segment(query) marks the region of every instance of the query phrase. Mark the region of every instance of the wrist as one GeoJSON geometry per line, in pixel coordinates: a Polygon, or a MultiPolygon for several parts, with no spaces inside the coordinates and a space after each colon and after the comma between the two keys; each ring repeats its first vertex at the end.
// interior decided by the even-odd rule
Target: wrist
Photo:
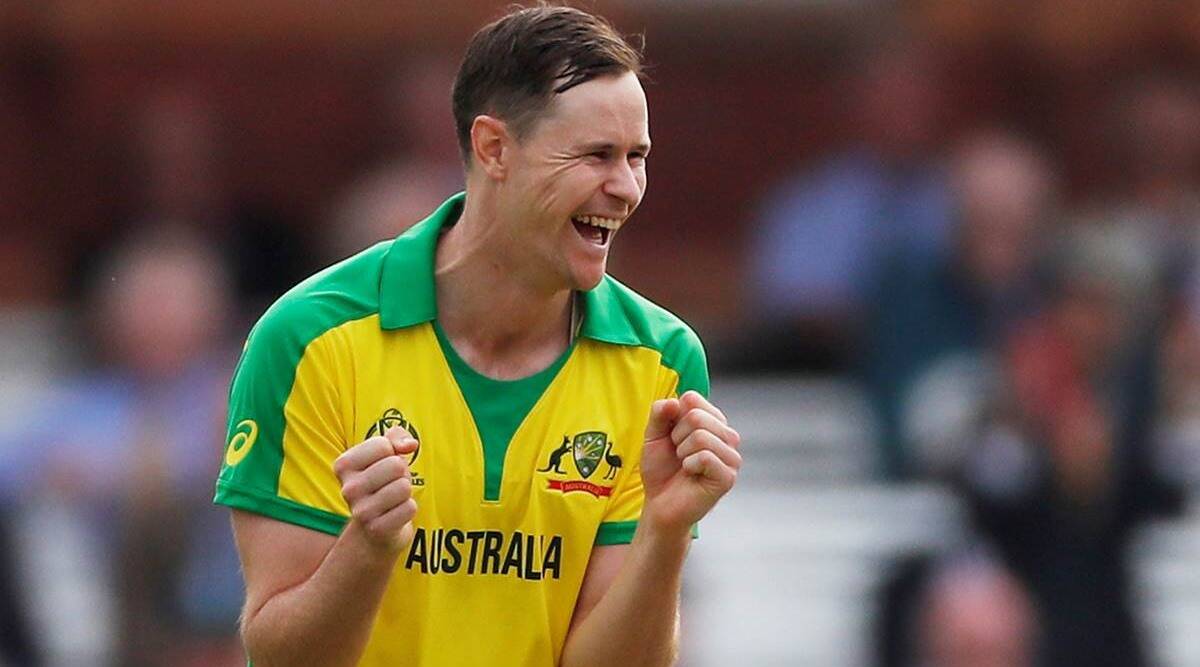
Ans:
{"type": "Polygon", "coordinates": [[[640,563],[639,567],[648,572],[652,572],[655,578],[661,581],[678,580],[682,573],[682,568],[688,552],[692,538],[688,530],[679,530],[676,526],[657,525],[652,522],[640,522],[632,541],[630,559],[635,563],[640,563]]]}
{"type": "Polygon", "coordinates": [[[688,522],[682,522],[670,520],[664,520],[650,512],[645,512],[639,521],[635,539],[648,542],[657,546],[668,547],[681,545],[686,549],[693,538],[693,524],[688,522]]]}
{"type": "Polygon", "coordinates": [[[667,502],[658,502],[658,498],[646,502],[639,522],[639,526],[644,524],[658,535],[680,537],[686,535],[690,537],[694,527],[700,518],[696,513],[685,508],[677,507],[675,503],[667,502]]]}

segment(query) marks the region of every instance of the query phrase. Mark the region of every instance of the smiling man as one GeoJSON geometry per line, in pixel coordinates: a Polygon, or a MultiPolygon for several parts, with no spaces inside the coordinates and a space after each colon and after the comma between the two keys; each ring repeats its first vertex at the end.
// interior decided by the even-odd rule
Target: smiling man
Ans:
{"type": "Polygon", "coordinates": [[[466,189],[394,241],[381,243],[303,282],[272,306],[252,331],[231,388],[229,442],[215,500],[230,507],[247,588],[242,633],[254,666],[667,665],[675,659],[681,569],[697,522],[732,488],[740,465],[739,436],[707,398],[708,376],[700,341],[682,321],[605,275],[608,251],[644,195],[650,141],[639,54],[601,18],[560,6],[516,11],[479,31],[469,46],[454,86],[454,113],[466,168],[466,189]]]}

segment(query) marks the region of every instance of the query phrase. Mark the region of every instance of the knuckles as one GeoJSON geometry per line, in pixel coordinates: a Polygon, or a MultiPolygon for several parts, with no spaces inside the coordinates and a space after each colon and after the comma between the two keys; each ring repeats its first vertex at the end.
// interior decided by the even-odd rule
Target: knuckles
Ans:
{"type": "Polygon", "coordinates": [[[391,492],[395,497],[395,502],[397,506],[406,502],[412,498],[412,484],[409,478],[405,477],[397,480],[392,483],[392,488],[391,492]]]}
{"type": "Polygon", "coordinates": [[[357,476],[343,482],[341,490],[344,498],[352,504],[360,497],[362,485],[357,476]]]}
{"type": "Polygon", "coordinates": [[[404,427],[397,425],[391,427],[381,436],[376,437],[382,437],[390,442],[401,442],[408,439],[412,439],[412,436],[404,427]]]}
{"type": "Polygon", "coordinates": [[[374,436],[355,445],[344,452],[333,461],[333,469],[339,478],[343,478],[347,475],[366,468],[376,461],[393,453],[391,442],[384,436],[374,436]],[[356,462],[360,459],[364,460],[361,464],[356,462]]]}
{"type": "Polygon", "coordinates": [[[676,455],[681,460],[693,455],[698,455],[708,461],[736,470],[742,466],[743,457],[736,448],[736,442],[725,441],[718,435],[706,429],[697,429],[688,435],[676,450],[676,455]]]}
{"type": "Polygon", "coordinates": [[[400,456],[392,456],[384,460],[385,470],[393,479],[400,479],[406,477],[408,473],[408,465],[406,460],[400,456]]]}
{"type": "Polygon", "coordinates": [[[417,504],[415,499],[410,498],[400,505],[400,515],[404,522],[410,521],[415,517],[417,510],[417,504]]]}
{"type": "Polygon", "coordinates": [[[350,471],[350,466],[353,465],[349,462],[348,453],[347,451],[334,460],[333,469],[339,479],[343,479],[350,471]]]}
{"type": "Polygon", "coordinates": [[[705,400],[701,394],[694,390],[688,390],[678,397],[680,401],[686,408],[689,407],[697,409],[704,405],[705,400]]]}
{"type": "Polygon", "coordinates": [[[393,447],[391,441],[387,438],[383,436],[373,436],[359,445],[365,449],[371,454],[370,459],[367,465],[393,453],[393,447]]]}
{"type": "Polygon", "coordinates": [[[406,501],[384,511],[366,525],[374,533],[381,535],[401,529],[415,517],[417,509],[416,501],[410,498],[406,501]]]}
{"type": "MultiPolygon", "coordinates": [[[[341,490],[343,496],[351,505],[358,500],[369,495],[365,490],[366,484],[366,471],[345,471],[339,472],[339,478],[342,483],[341,490]]],[[[386,458],[376,464],[382,467],[382,472],[386,474],[386,480],[380,488],[394,481],[402,481],[406,484],[403,488],[411,494],[411,484],[407,462],[403,457],[394,455],[386,458]]],[[[335,470],[338,465],[335,461],[335,470]]]]}
{"type": "Polygon", "coordinates": [[[351,515],[353,519],[361,523],[367,523],[374,517],[368,508],[363,504],[359,503],[352,506],[351,509],[351,515]]]}
{"type": "Polygon", "coordinates": [[[709,413],[698,409],[693,409],[684,415],[678,423],[676,432],[679,444],[699,433],[707,434],[736,449],[741,443],[740,433],[717,419],[709,413]]]}
{"type": "Polygon", "coordinates": [[[699,408],[693,408],[688,410],[680,421],[686,426],[694,430],[703,428],[707,425],[709,416],[706,412],[699,408]]]}
{"type": "Polygon", "coordinates": [[[730,446],[736,448],[740,446],[741,442],[741,436],[737,431],[730,427],[729,429],[729,434],[726,441],[730,446]]]}

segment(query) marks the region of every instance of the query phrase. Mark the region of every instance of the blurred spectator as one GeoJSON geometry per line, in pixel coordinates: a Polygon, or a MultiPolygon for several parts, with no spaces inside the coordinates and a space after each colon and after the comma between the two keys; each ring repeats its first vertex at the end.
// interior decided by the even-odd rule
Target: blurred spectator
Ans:
{"type": "Polygon", "coordinates": [[[1159,282],[1154,279],[1149,247],[1112,225],[1075,228],[1066,236],[1052,266],[1052,280],[1044,309],[1021,324],[1002,351],[1007,387],[966,458],[962,480],[979,529],[996,543],[1007,564],[1030,590],[1042,613],[1043,640],[1039,664],[1136,667],[1148,663],[1139,627],[1134,617],[1127,547],[1135,528],[1150,517],[1178,512],[1183,501],[1178,487],[1160,474],[1152,447],[1150,421],[1156,400],[1155,349],[1161,323],[1159,282]]]}
{"type": "Polygon", "coordinates": [[[1145,238],[1154,248],[1153,262],[1163,267],[1171,305],[1181,307],[1181,312],[1168,315],[1194,317],[1200,314],[1200,144],[1200,82],[1192,78],[1157,73],[1136,78],[1114,90],[1114,126],[1111,144],[1122,165],[1119,184],[1090,215],[1104,224],[1119,225],[1145,238]]]}
{"type": "Polygon", "coordinates": [[[844,106],[854,114],[853,147],[780,185],[767,199],[750,249],[752,303],[764,329],[755,333],[754,356],[740,362],[748,368],[844,370],[860,342],[857,336],[870,291],[877,282],[883,261],[899,255],[918,261],[938,256],[946,247],[953,215],[945,175],[933,156],[943,105],[942,82],[935,57],[927,45],[908,38],[891,38],[874,45],[863,58],[850,83],[851,97],[844,106]]]}
{"type": "Polygon", "coordinates": [[[925,554],[906,557],[893,565],[884,582],[877,628],[878,652],[874,663],[881,667],[1033,667],[1038,637],[1037,611],[1027,592],[996,558],[980,544],[967,548],[958,548],[944,554],[925,554]]]}
{"type": "Polygon", "coordinates": [[[1053,199],[1056,178],[1038,147],[1004,131],[979,132],[964,141],[950,162],[949,180],[957,214],[948,254],[915,262],[906,252],[891,256],[881,268],[865,318],[862,374],[880,420],[884,470],[893,475],[912,473],[911,446],[936,446],[929,441],[936,437],[925,425],[951,406],[944,391],[932,400],[919,400],[925,383],[964,358],[973,358],[1003,338],[1013,320],[1032,305],[1035,266],[1045,237],[1043,230],[1053,199]]]}
{"type": "Polygon", "coordinates": [[[328,261],[340,260],[378,241],[395,237],[427,215],[443,201],[446,194],[463,189],[463,165],[458,151],[449,100],[458,64],[446,58],[422,57],[409,62],[382,88],[386,98],[383,104],[390,129],[381,142],[383,150],[376,163],[347,186],[334,205],[326,241],[322,244],[330,254],[328,261]]]}
{"type": "Polygon", "coordinates": [[[923,596],[917,630],[920,665],[927,667],[1030,667],[1034,666],[1037,622],[1033,604],[1019,583],[997,563],[982,557],[966,557],[959,561],[943,564],[933,575],[923,596]]]}
{"type": "Polygon", "coordinates": [[[1200,223],[1200,184],[1197,180],[1200,163],[1200,83],[1192,79],[1157,73],[1136,79],[1114,91],[1116,113],[1115,144],[1116,153],[1122,160],[1122,185],[1117,193],[1122,201],[1115,203],[1125,216],[1138,219],[1160,238],[1183,237],[1193,241],[1200,223]]]}
{"type": "Polygon", "coordinates": [[[248,322],[289,287],[319,267],[307,239],[294,221],[286,220],[268,202],[247,200],[230,183],[225,144],[229,139],[215,109],[194,90],[169,88],[152,93],[132,120],[130,177],[133,181],[134,203],[110,238],[84,251],[80,261],[80,277],[86,277],[94,271],[93,258],[106,255],[106,249],[160,228],[179,227],[208,241],[229,263],[234,291],[245,308],[244,317],[248,322]]]}
{"type": "Polygon", "coordinates": [[[61,574],[34,588],[32,607],[47,606],[50,613],[40,615],[36,634],[50,664],[191,665],[235,665],[241,660],[236,628],[242,595],[236,555],[226,517],[211,505],[211,479],[219,463],[223,442],[223,400],[234,350],[226,349],[230,296],[224,271],[214,252],[182,229],[163,230],[138,238],[109,256],[96,273],[90,295],[95,367],[63,381],[51,397],[2,438],[21,445],[0,450],[16,454],[2,465],[4,496],[20,508],[22,560],[44,569],[55,563],[61,574]],[[101,590],[65,622],[60,617],[84,592],[69,585],[71,581],[102,581],[101,590]],[[76,638],[67,635],[92,637],[91,643],[80,647],[76,638]]]}
{"type": "Polygon", "coordinates": [[[1127,167],[1119,198],[1103,213],[1111,223],[1123,225],[1150,240],[1158,252],[1155,260],[1165,271],[1167,318],[1159,361],[1161,401],[1156,424],[1156,442],[1162,449],[1161,472],[1183,482],[1200,482],[1200,331],[1200,81],[1193,77],[1159,72],[1141,76],[1117,90],[1115,144],[1127,167]]]}

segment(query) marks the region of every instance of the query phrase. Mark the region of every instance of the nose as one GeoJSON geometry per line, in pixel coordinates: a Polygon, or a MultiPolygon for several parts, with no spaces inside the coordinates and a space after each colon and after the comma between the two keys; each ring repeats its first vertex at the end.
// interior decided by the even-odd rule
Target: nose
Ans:
{"type": "Polygon", "coordinates": [[[639,204],[645,188],[645,174],[641,167],[637,167],[626,160],[618,160],[610,171],[604,185],[604,192],[623,201],[631,210],[639,204]]]}

